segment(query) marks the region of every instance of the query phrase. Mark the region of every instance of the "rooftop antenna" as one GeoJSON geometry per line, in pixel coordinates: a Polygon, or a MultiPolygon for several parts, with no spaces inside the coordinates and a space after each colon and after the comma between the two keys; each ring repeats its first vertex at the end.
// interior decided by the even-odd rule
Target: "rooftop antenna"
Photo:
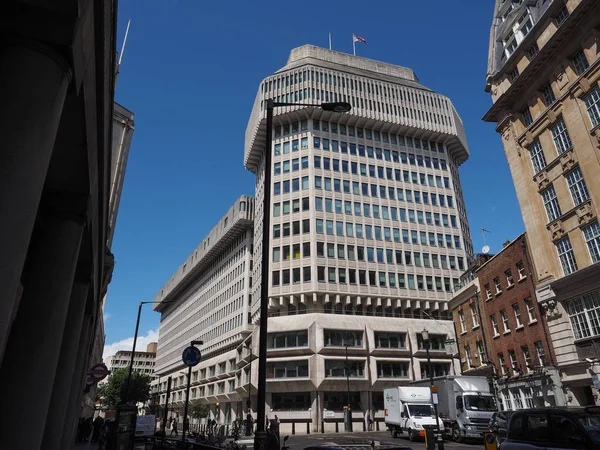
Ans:
{"type": "Polygon", "coordinates": [[[487,254],[490,252],[490,247],[487,245],[486,240],[485,233],[491,233],[490,231],[482,227],[481,229],[484,245],[482,249],[482,253],[487,254]]]}
{"type": "Polygon", "coordinates": [[[119,57],[118,61],[116,65],[115,84],[115,88],[118,76],[120,72],[120,68],[122,61],[125,47],[127,39],[131,21],[129,18],[124,39],[119,56],[119,57]]]}

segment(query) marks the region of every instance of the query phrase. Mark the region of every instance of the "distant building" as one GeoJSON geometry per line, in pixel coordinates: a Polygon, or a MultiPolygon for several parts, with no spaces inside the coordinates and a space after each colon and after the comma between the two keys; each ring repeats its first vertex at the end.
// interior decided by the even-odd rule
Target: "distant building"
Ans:
{"type": "MultiPolygon", "coordinates": [[[[156,377],[154,369],[155,365],[157,346],[157,342],[153,342],[147,345],[146,351],[140,351],[136,350],[133,361],[133,370],[145,375],[149,376],[153,379],[156,377]]],[[[120,350],[114,355],[108,356],[105,361],[108,369],[112,371],[117,369],[126,368],[130,366],[132,351],[126,350],[120,350]]]]}
{"type": "Polygon", "coordinates": [[[449,303],[456,333],[456,339],[462,374],[474,376],[487,376],[492,377],[494,373],[494,363],[490,360],[489,343],[484,332],[481,303],[481,288],[475,272],[480,266],[493,257],[493,255],[485,254],[476,254],[475,259],[467,270],[460,278],[460,283],[456,287],[455,295],[449,303]]]}
{"type": "Polygon", "coordinates": [[[495,123],[501,136],[524,220],[536,280],[535,297],[544,310],[568,405],[600,404],[600,383],[592,381],[591,373],[600,373],[600,328],[598,320],[600,312],[600,186],[598,148],[600,141],[600,62],[598,29],[600,25],[600,10],[597,0],[569,0],[505,1],[497,0],[491,32],[486,90],[491,94],[493,105],[483,119],[495,123]]]}

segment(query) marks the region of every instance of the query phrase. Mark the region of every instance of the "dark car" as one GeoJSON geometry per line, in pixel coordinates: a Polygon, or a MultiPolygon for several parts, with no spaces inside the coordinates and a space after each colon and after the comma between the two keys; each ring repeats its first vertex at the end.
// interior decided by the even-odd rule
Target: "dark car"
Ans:
{"type": "Polygon", "coordinates": [[[590,406],[591,407],[541,408],[520,410],[513,413],[508,422],[508,428],[507,437],[502,444],[502,450],[534,450],[538,449],[555,450],[598,450],[600,446],[600,407],[590,406]]]}
{"type": "Polygon", "coordinates": [[[509,420],[514,411],[500,411],[494,413],[489,422],[489,431],[496,434],[497,439],[500,444],[505,438],[506,438],[509,420]]]}

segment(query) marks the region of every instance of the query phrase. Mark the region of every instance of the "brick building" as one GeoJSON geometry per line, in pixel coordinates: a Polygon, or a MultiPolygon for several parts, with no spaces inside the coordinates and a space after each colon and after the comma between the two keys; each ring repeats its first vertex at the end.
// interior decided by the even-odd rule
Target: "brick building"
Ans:
{"type": "Polygon", "coordinates": [[[546,317],[536,301],[535,294],[535,271],[532,266],[525,233],[511,242],[507,242],[502,250],[475,270],[481,289],[481,312],[484,335],[489,351],[489,359],[493,361],[496,369],[496,385],[498,401],[501,408],[510,410],[530,407],[561,406],[566,403],[558,371],[554,365],[556,360],[553,349],[550,343],[546,317]]]}
{"type": "Polygon", "coordinates": [[[494,372],[494,367],[490,357],[488,342],[482,326],[481,299],[481,290],[479,281],[475,274],[476,270],[493,256],[488,254],[477,254],[475,261],[461,277],[459,286],[455,286],[455,294],[449,305],[453,318],[458,352],[461,365],[461,373],[465,375],[480,376],[492,376],[494,372]]]}

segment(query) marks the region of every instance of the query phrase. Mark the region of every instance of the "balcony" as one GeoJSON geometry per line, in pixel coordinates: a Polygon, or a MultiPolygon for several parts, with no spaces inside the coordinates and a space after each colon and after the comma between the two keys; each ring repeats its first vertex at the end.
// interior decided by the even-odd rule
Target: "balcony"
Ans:
{"type": "Polygon", "coordinates": [[[589,357],[591,359],[596,358],[600,360],[600,338],[596,337],[598,338],[591,340],[587,340],[583,342],[575,343],[579,360],[582,361],[589,357]]]}

